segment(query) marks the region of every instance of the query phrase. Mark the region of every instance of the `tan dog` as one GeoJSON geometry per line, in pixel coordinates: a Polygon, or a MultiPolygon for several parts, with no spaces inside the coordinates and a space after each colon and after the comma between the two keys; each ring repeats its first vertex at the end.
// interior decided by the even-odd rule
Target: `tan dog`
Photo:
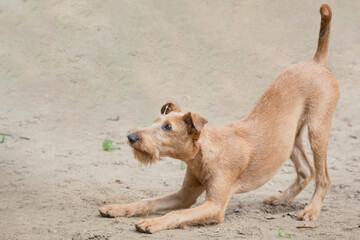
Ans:
{"type": "Polygon", "coordinates": [[[208,121],[197,114],[181,112],[179,107],[173,103],[166,103],[161,110],[161,115],[151,127],[132,132],[128,136],[129,143],[132,147],[136,158],[146,164],[154,162],[162,157],[167,156],[185,161],[188,166],[182,187],[178,192],[159,198],[141,201],[126,205],[110,205],[100,208],[101,215],[109,217],[134,216],[146,215],[153,212],[175,209],[184,209],[171,212],[159,218],[141,220],[135,224],[139,232],[153,233],[162,230],[183,227],[189,224],[220,223],[224,220],[225,209],[232,194],[246,192],[259,188],[273,177],[289,157],[294,164],[297,174],[296,181],[283,193],[269,197],[264,201],[271,204],[288,203],[315,177],[316,185],[315,192],[308,206],[297,215],[300,220],[314,220],[318,218],[322,203],[330,185],[330,180],[327,169],[326,157],[332,118],[340,94],[337,79],[327,70],[327,64],[331,15],[330,6],[324,5],[320,7],[321,25],[317,51],[313,60],[294,65],[279,75],[262,96],[250,115],[239,121],[220,128],[215,128],[205,125],[208,121]],[[302,133],[307,125],[311,147],[314,156],[315,170],[307,156],[302,143],[302,133]],[[206,191],[206,202],[201,206],[190,208],[204,191],[206,191]]]}

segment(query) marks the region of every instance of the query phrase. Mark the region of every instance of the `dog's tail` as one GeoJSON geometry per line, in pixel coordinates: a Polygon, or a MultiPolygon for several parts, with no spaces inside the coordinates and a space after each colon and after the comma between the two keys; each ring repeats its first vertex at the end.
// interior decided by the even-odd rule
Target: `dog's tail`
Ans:
{"type": "Polygon", "coordinates": [[[321,21],[321,23],[318,42],[318,45],[316,53],[314,57],[314,61],[326,66],[327,64],[328,59],[329,43],[330,33],[331,23],[332,13],[331,8],[327,5],[325,4],[320,7],[321,21]]]}

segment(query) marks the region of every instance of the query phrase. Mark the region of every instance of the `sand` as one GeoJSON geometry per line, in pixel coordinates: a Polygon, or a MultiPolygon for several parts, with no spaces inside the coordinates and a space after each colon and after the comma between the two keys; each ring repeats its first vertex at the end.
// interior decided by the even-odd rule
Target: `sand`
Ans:
{"type": "MultiPolygon", "coordinates": [[[[183,239],[276,239],[279,228],[296,235],[296,239],[358,239],[360,232],[360,107],[360,1],[327,1],[334,11],[331,34],[329,68],[341,85],[341,97],[334,117],[328,152],[328,165],[332,183],[318,221],[305,223],[314,229],[297,229],[305,224],[292,217],[308,203],[314,190],[313,182],[290,204],[276,207],[262,204],[264,198],[286,188],[295,178],[295,172],[289,160],[275,178],[256,191],[232,197],[226,212],[225,222],[219,225],[190,226],[186,229],[167,230],[151,235],[136,233],[134,223],[141,218],[101,218],[98,213],[99,206],[112,203],[126,203],[171,193],[180,187],[185,173],[178,160],[166,159],[149,167],[139,165],[126,142],[127,130],[149,126],[159,114],[161,106],[168,100],[176,101],[184,111],[192,111],[207,118],[211,126],[222,126],[237,120],[248,114],[266,88],[279,73],[292,64],[311,59],[315,53],[320,21],[318,10],[323,1],[174,1],[83,1],[20,1],[10,0],[0,2],[0,132],[7,135],[4,143],[0,144],[0,239],[183,239]],[[113,140],[118,150],[107,152],[101,148],[105,138],[113,140]],[[106,120],[118,117],[118,121],[106,120]]],[[[158,213],[147,217],[161,216],[165,213],[158,213]]],[[[203,195],[196,204],[204,201],[203,195]]],[[[306,139],[307,151],[311,153],[306,139]]]]}

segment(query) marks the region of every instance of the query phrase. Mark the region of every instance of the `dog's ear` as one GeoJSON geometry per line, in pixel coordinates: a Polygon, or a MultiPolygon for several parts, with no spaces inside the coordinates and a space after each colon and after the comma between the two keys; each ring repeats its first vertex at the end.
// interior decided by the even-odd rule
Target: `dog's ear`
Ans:
{"type": "Polygon", "coordinates": [[[188,112],[183,117],[184,120],[188,128],[188,132],[190,133],[194,132],[195,133],[199,133],[203,128],[208,121],[204,118],[199,115],[194,113],[188,112]]]}
{"type": "Polygon", "coordinates": [[[181,111],[179,106],[176,104],[172,102],[167,102],[169,103],[164,104],[161,109],[161,114],[165,114],[163,115],[169,114],[169,113],[174,111],[175,112],[179,112],[181,111]]]}

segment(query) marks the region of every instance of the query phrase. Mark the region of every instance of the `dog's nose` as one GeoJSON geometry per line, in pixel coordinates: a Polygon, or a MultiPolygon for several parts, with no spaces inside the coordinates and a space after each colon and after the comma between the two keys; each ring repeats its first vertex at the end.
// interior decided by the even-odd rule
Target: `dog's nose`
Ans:
{"type": "Polygon", "coordinates": [[[129,141],[129,142],[133,144],[134,143],[138,140],[137,136],[134,134],[129,134],[127,137],[129,141]]]}

